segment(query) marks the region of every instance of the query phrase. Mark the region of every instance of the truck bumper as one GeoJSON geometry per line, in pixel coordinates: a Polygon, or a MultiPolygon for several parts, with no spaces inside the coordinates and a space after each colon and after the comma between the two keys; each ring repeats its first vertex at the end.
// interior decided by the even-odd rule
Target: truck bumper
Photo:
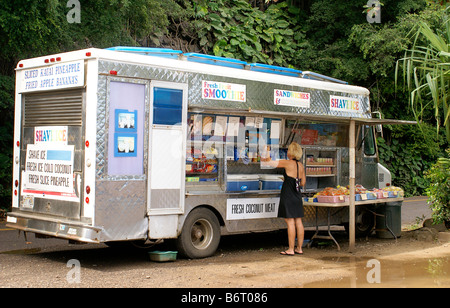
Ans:
{"type": "Polygon", "coordinates": [[[12,228],[26,232],[30,232],[71,240],[90,243],[100,243],[100,235],[103,229],[78,221],[66,220],[62,218],[58,218],[30,213],[18,212],[11,212],[7,214],[7,227],[12,228]]]}

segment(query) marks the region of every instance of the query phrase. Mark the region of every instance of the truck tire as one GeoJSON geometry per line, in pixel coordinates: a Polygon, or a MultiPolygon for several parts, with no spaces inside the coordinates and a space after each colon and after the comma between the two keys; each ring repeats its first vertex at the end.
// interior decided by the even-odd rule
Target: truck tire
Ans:
{"type": "Polygon", "coordinates": [[[220,225],[218,220],[214,213],[208,209],[200,207],[195,209],[189,213],[184,223],[181,234],[177,239],[176,243],[179,253],[184,256],[192,259],[209,257],[213,255],[217,249],[220,241],[220,225]]]}
{"type": "MultiPolygon", "coordinates": [[[[364,237],[368,236],[372,233],[374,225],[375,225],[375,219],[373,213],[371,212],[363,206],[360,206],[356,208],[355,227],[355,237],[364,237]]],[[[349,232],[349,225],[347,222],[344,226],[347,232],[348,234],[349,232]]]]}

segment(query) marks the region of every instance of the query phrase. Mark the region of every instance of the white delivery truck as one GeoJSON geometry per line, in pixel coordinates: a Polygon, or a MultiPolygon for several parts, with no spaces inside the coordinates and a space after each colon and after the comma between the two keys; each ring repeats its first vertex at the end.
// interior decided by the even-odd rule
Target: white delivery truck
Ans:
{"type": "MultiPolygon", "coordinates": [[[[354,151],[356,158],[356,182],[370,188],[389,182],[389,172],[378,164],[376,147],[372,126],[383,121],[372,119],[367,89],[313,73],[167,49],[116,47],[105,50],[92,48],[19,61],[16,71],[14,153],[12,210],[7,217],[9,227],[40,235],[93,243],[110,243],[126,241],[150,241],[176,238],[179,251],[189,258],[209,257],[216,251],[221,235],[274,230],[286,227],[284,221],[276,218],[281,182],[280,170],[264,168],[260,163],[261,151],[269,149],[273,159],[284,158],[290,142],[295,141],[302,145],[307,175],[305,194],[317,192],[326,186],[349,185],[349,158],[354,151]],[[349,151],[348,133],[350,120],[356,120],[356,150],[349,151]]],[[[358,207],[356,214],[357,231],[371,230],[373,219],[364,220],[364,207],[358,207]]],[[[332,224],[349,224],[349,211],[341,208],[331,215],[332,224]]],[[[312,226],[316,215],[313,207],[305,206],[304,226],[312,226]]],[[[326,221],[326,211],[319,210],[319,222],[326,221]]]]}

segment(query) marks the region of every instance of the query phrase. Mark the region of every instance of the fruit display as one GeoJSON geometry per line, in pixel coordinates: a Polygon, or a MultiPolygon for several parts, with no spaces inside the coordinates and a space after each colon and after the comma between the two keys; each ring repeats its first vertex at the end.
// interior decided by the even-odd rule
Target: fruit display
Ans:
{"type": "Polygon", "coordinates": [[[345,187],[341,186],[339,186],[335,188],[331,187],[327,187],[323,190],[317,193],[314,197],[321,196],[334,196],[347,195],[349,194],[349,190],[345,187]]]}
{"type": "Polygon", "coordinates": [[[402,188],[393,186],[388,186],[381,189],[384,191],[386,191],[390,194],[389,195],[390,198],[392,194],[395,197],[402,197],[404,196],[404,192],[402,188]]]}
{"type": "MultiPolygon", "coordinates": [[[[371,190],[366,189],[363,185],[357,184],[355,187],[355,200],[360,201],[390,198],[403,197],[404,194],[402,189],[398,187],[390,186],[380,189],[375,188],[371,190]]],[[[343,202],[348,201],[349,196],[350,192],[349,186],[346,187],[337,185],[337,187],[327,187],[322,190],[316,193],[312,198],[308,198],[308,201],[312,199],[316,202],[335,203],[343,202]]]]}
{"type": "MultiPolygon", "coordinates": [[[[327,187],[323,190],[317,193],[314,197],[321,196],[330,196],[349,195],[350,193],[349,186],[346,187],[338,185],[336,188],[331,187],[327,187]]],[[[355,184],[355,194],[359,194],[366,193],[369,191],[361,185],[357,184],[356,186],[355,184]]]]}

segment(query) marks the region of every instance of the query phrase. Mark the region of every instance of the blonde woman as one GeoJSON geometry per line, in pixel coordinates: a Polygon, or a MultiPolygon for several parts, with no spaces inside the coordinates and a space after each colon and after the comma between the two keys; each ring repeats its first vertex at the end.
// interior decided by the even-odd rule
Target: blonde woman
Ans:
{"type": "Polygon", "coordinates": [[[303,254],[302,247],[304,236],[304,229],[302,221],[302,217],[304,216],[302,198],[300,190],[300,186],[304,186],[306,182],[305,170],[303,164],[299,161],[303,154],[302,149],[298,143],[293,142],[289,145],[287,155],[288,159],[286,160],[273,161],[268,158],[262,159],[264,165],[279,168],[283,168],[284,181],[282,187],[280,197],[280,202],[278,212],[278,217],[284,218],[287,224],[289,248],[286,250],[281,252],[282,255],[292,256],[296,254],[303,254]],[[298,245],[295,249],[295,240],[297,234],[298,245]]]}

